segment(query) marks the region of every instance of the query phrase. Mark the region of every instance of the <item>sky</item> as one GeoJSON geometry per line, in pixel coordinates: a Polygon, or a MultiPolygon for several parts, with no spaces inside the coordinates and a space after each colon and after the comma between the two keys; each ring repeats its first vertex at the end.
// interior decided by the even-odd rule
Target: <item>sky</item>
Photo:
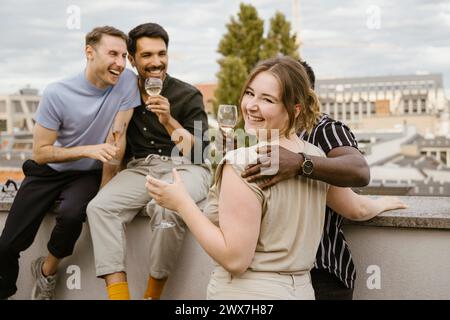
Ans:
{"type": "MultiPolygon", "coordinates": [[[[126,32],[141,23],[154,22],[161,24],[169,33],[169,74],[192,84],[214,82],[218,67],[217,60],[220,56],[216,51],[230,18],[237,15],[241,1],[233,0],[101,0],[97,1],[87,0],[0,0],[0,94],[10,94],[27,85],[42,91],[49,83],[81,71],[85,66],[84,37],[92,28],[102,25],[111,25],[126,32]]],[[[435,73],[443,73],[447,97],[450,98],[450,0],[400,0],[396,1],[378,0],[334,0],[310,1],[300,0],[300,20],[301,56],[312,65],[319,79],[346,77],[435,73]]],[[[248,0],[243,2],[255,6],[267,29],[271,17],[280,10],[295,26],[291,0],[248,0]]]]}

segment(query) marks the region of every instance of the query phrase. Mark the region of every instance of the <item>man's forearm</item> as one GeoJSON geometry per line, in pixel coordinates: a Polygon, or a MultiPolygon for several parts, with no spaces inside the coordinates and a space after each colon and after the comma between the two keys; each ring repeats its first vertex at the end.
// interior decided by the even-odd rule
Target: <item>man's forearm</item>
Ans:
{"type": "Polygon", "coordinates": [[[40,164],[55,163],[73,161],[81,159],[85,157],[85,146],[80,146],[67,148],[51,146],[41,147],[38,151],[33,151],[33,160],[40,164]]]}
{"type": "Polygon", "coordinates": [[[105,185],[116,175],[119,170],[119,165],[113,165],[106,163],[104,165],[103,163],[102,177],[100,187],[101,188],[105,185]]]}
{"type": "Polygon", "coordinates": [[[314,172],[308,177],[310,178],[320,180],[339,187],[362,187],[367,185],[370,180],[370,172],[366,160],[360,156],[351,154],[352,155],[344,155],[334,158],[327,158],[311,156],[311,158],[314,164],[314,172]]]}
{"type": "MultiPolygon", "coordinates": [[[[104,163],[103,165],[102,176],[100,187],[100,189],[110,181],[121,169],[122,162],[124,157],[126,146],[126,135],[122,136],[118,145],[119,149],[115,158],[118,162],[118,163],[119,164],[115,165],[108,163],[104,163]]],[[[112,138],[108,136],[107,141],[108,142],[112,143],[111,139],[112,138]]]]}
{"type": "Polygon", "coordinates": [[[183,128],[179,122],[173,118],[164,126],[171,137],[177,147],[184,155],[190,152],[192,147],[194,144],[194,136],[190,132],[183,128]]]}

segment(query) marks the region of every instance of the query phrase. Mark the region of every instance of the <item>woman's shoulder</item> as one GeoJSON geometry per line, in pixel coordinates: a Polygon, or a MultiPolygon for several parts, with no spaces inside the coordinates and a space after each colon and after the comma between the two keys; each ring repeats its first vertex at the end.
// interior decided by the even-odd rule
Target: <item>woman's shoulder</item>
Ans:
{"type": "Polygon", "coordinates": [[[322,157],[326,157],[326,155],[321,149],[314,145],[306,141],[304,141],[305,145],[304,151],[303,152],[309,155],[322,157]]]}
{"type": "Polygon", "coordinates": [[[222,159],[221,164],[230,164],[234,166],[240,167],[244,167],[250,164],[258,162],[257,161],[258,154],[256,153],[257,145],[249,147],[243,147],[227,152],[224,158],[222,159]]]}
{"type": "Polygon", "coordinates": [[[226,154],[218,164],[215,173],[215,180],[214,178],[216,184],[221,180],[222,174],[223,169],[226,164],[231,165],[238,174],[244,171],[246,166],[253,163],[256,163],[258,156],[256,150],[257,145],[252,147],[243,147],[233,150],[227,152],[226,154]]]}

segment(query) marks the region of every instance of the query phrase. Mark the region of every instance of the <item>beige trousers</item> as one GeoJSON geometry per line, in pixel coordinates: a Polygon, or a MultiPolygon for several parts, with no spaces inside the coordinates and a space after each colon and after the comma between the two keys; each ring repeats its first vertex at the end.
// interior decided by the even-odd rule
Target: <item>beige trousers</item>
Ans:
{"type": "Polygon", "coordinates": [[[274,272],[256,272],[248,270],[238,277],[234,277],[222,267],[218,266],[213,270],[207,289],[207,299],[210,300],[314,300],[315,296],[311,281],[310,272],[300,275],[281,274],[274,272]]]}
{"type": "MultiPolygon", "coordinates": [[[[129,162],[126,169],[117,174],[110,182],[103,187],[87,207],[87,216],[93,243],[96,271],[98,277],[118,272],[126,272],[126,224],[131,221],[152,200],[145,186],[147,174],[165,181],[172,182],[172,168],[176,167],[187,189],[194,201],[199,202],[207,196],[211,181],[211,174],[209,168],[205,165],[191,165],[181,158],[175,159],[157,155],[151,155],[145,159],[136,159],[129,162]]],[[[149,239],[141,239],[150,242],[149,265],[149,273],[153,278],[161,279],[169,276],[175,265],[185,234],[186,226],[181,217],[169,210],[166,210],[166,219],[176,222],[176,227],[165,229],[156,229],[150,233],[149,239]]],[[[155,204],[149,207],[153,208],[153,212],[148,212],[151,218],[151,225],[161,219],[162,208],[155,204]]]]}

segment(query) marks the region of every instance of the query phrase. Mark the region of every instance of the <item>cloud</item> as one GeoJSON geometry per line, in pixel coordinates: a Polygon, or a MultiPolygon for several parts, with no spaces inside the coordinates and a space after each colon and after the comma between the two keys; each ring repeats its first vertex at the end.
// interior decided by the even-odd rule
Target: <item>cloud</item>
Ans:
{"type": "MultiPolygon", "coordinates": [[[[12,93],[27,84],[43,89],[48,83],[77,72],[84,67],[84,34],[96,26],[110,24],[126,32],[138,24],[151,21],[159,23],[168,30],[170,37],[169,53],[170,57],[169,73],[191,83],[214,81],[217,70],[217,47],[231,16],[237,16],[240,0],[201,0],[191,1],[173,0],[133,1],[111,0],[98,1],[86,0],[42,1],[23,0],[20,5],[15,0],[1,0],[0,5],[2,16],[0,23],[0,32],[2,43],[0,50],[0,68],[3,76],[0,80],[0,93],[12,93]],[[67,9],[72,4],[81,9],[81,29],[67,29],[67,9]]],[[[446,1],[436,1],[406,0],[399,2],[383,0],[329,0],[325,1],[301,1],[301,39],[303,43],[301,50],[302,56],[311,62],[319,78],[400,74],[413,74],[419,70],[444,74],[444,84],[450,89],[450,39],[446,31],[450,25],[450,4],[446,1]],[[367,9],[371,6],[379,7],[380,19],[380,29],[368,29],[370,14],[367,9]]],[[[292,2],[288,0],[251,0],[244,2],[253,4],[257,9],[260,17],[265,19],[267,29],[269,20],[277,10],[283,12],[289,20],[293,19],[292,2]]]]}
{"type": "Polygon", "coordinates": [[[447,6],[441,1],[436,1],[432,4],[419,1],[404,1],[400,3],[383,1],[366,1],[358,2],[346,1],[334,7],[329,2],[319,10],[308,9],[314,14],[305,16],[302,24],[306,27],[302,34],[304,45],[302,52],[304,57],[314,62],[319,77],[331,77],[400,74],[413,74],[418,70],[427,70],[431,72],[444,73],[444,78],[450,78],[450,70],[448,61],[450,40],[441,30],[445,30],[447,6]],[[368,29],[367,24],[368,15],[366,11],[369,5],[377,5],[380,10],[380,29],[368,29]]]}

